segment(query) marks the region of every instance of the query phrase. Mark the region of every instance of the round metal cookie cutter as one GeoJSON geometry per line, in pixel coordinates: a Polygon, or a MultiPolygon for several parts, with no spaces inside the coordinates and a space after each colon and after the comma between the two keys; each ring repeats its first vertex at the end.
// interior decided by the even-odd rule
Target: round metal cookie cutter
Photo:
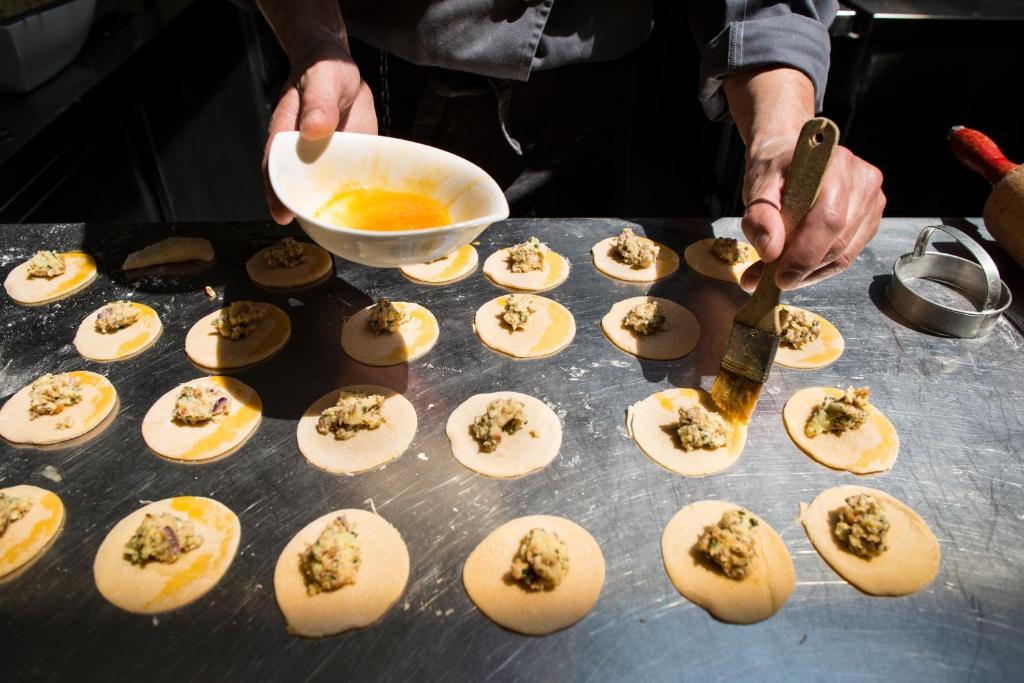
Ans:
{"type": "Polygon", "coordinates": [[[894,262],[891,281],[887,289],[887,298],[897,311],[914,324],[926,330],[944,335],[963,338],[975,338],[987,335],[1013,300],[1008,287],[1000,278],[996,265],[980,245],[962,231],[947,225],[926,226],[919,234],[912,252],[898,257],[894,262]],[[976,310],[963,309],[936,302],[913,290],[907,283],[915,279],[925,279],[938,282],[960,291],[976,306],[976,310]],[[977,263],[954,255],[925,251],[935,230],[942,231],[957,240],[976,259],[977,263]]]}

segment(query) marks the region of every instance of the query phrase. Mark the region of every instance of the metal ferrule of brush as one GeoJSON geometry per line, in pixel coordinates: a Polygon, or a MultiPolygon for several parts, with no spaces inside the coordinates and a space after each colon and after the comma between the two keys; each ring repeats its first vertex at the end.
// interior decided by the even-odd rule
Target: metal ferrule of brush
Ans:
{"type": "Polygon", "coordinates": [[[735,321],[726,348],[726,353],[721,364],[722,368],[756,382],[763,384],[767,381],[778,347],[779,337],[763,330],[735,321]]]}

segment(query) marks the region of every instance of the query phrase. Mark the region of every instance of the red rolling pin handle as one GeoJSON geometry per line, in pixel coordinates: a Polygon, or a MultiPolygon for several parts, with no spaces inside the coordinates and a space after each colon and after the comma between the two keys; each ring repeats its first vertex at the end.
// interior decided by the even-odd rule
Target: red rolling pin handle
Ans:
{"type": "Polygon", "coordinates": [[[955,157],[967,167],[983,176],[994,186],[1007,174],[1017,166],[1005,157],[995,142],[987,136],[979,131],[961,126],[953,126],[947,136],[948,143],[955,157]]]}

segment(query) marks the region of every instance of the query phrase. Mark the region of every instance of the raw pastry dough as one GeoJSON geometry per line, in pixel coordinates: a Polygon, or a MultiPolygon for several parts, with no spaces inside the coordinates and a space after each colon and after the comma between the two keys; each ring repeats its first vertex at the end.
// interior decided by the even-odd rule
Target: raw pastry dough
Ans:
{"type": "Polygon", "coordinates": [[[835,571],[856,587],[868,594],[883,596],[902,596],[918,591],[930,584],[937,573],[940,561],[940,547],[936,538],[922,518],[902,502],[879,490],[858,486],[850,485],[831,488],[821,492],[809,506],[801,502],[800,520],[816,550],[835,571]],[[850,551],[833,534],[834,512],[844,505],[846,497],[867,493],[877,499],[884,509],[884,513],[891,525],[886,538],[888,550],[869,560],[850,551]]]}
{"type": "Polygon", "coordinates": [[[142,249],[131,253],[126,258],[122,267],[126,271],[159,265],[192,261],[212,262],[214,258],[214,253],[212,245],[208,239],[193,237],[170,237],[156,243],[148,245],[142,249]]]}
{"type": "Polygon", "coordinates": [[[568,346],[575,336],[576,326],[573,316],[566,308],[557,302],[541,296],[530,295],[536,310],[521,329],[514,331],[502,318],[507,300],[506,296],[500,296],[482,305],[476,312],[474,326],[476,333],[484,344],[492,349],[517,358],[538,358],[556,354],[568,346]]]}
{"type": "Polygon", "coordinates": [[[505,628],[528,635],[546,635],[568,627],[580,620],[592,609],[600,595],[605,577],[605,560],[596,540],[584,529],[570,520],[555,516],[537,515],[517,518],[502,525],[484,539],[468,556],[463,569],[463,582],[469,597],[486,616],[505,628]],[[535,526],[553,532],[565,542],[570,563],[568,572],[562,582],[552,590],[530,591],[511,579],[510,566],[522,538],[535,526]]]}
{"type": "Polygon", "coordinates": [[[701,328],[698,320],[688,309],[668,299],[650,296],[641,296],[624,300],[614,304],[602,320],[602,329],[608,339],[620,349],[641,358],[655,360],[671,360],[681,358],[689,354],[696,346],[701,334],[701,328]],[[666,319],[665,326],[656,332],[649,335],[642,335],[624,326],[622,321],[633,307],[649,301],[658,302],[666,319]]]}
{"type": "Polygon", "coordinates": [[[758,260],[756,253],[751,245],[741,240],[739,242],[750,247],[748,258],[735,264],[727,264],[718,259],[711,251],[711,247],[714,243],[714,238],[706,238],[689,245],[684,251],[684,258],[688,266],[697,273],[705,277],[717,280],[739,284],[742,274],[747,268],[758,260]]]}
{"type": "Polygon", "coordinates": [[[408,580],[410,564],[408,550],[398,530],[378,515],[360,509],[343,509],[326,514],[307,525],[286,545],[279,558],[274,573],[275,596],[291,633],[306,637],[322,637],[369,626],[378,621],[402,595],[408,580]],[[358,535],[360,562],[356,582],[333,591],[309,595],[299,565],[300,555],[315,542],[325,527],[339,515],[344,515],[358,535]]]}
{"type": "Polygon", "coordinates": [[[497,285],[513,290],[539,292],[552,289],[563,283],[569,277],[570,265],[566,258],[552,250],[548,250],[545,256],[545,266],[539,270],[520,273],[513,272],[510,267],[510,248],[503,248],[490,255],[485,261],[483,267],[483,273],[497,285]]]}
{"type": "Polygon", "coordinates": [[[468,244],[462,246],[442,260],[427,263],[405,266],[400,269],[403,275],[410,279],[423,284],[448,284],[459,280],[471,274],[476,268],[478,264],[478,252],[472,245],[468,244]]]}
{"type": "Polygon", "coordinates": [[[125,359],[140,353],[154,343],[159,337],[162,331],[162,323],[156,312],[149,306],[136,302],[130,302],[139,314],[138,320],[133,324],[111,333],[99,333],[95,327],[97,316],[103,307],[94,311],[81,322],[73,342],[76,349],[83,357],[98,361],[109,361],[125,359]]]}
{"type": "MultiPolygon", "coordinates": [[[[660,247],[655,263],[645,268],[635,268],[623,262],[612,246],[615,236],[600,240],[592,249],[592,254],[595,268],[602,273],[614,279],[632,282],[651,282],[669,277],[679,269],[679,258],[677,253],[666,245],[650,240],[660,247]]],[[[649,238],[639,237],[645,240],[649,238]]]]}
{"type": "Polygon", "coordinates": [[[73,371],[68,373],[76,377],[81,385],[82,400],[56,414],[32,417],[29,410],[31,389],[31,383],[18,391],[0,409],[0,436],[14,443],[37,445],[55,444],[77,438],[93,430],[108,417],[117,403],[117,393],[114,387],[104,376],[89,371],[73,371]]]}
{"type": "Polygon", "coordinates": [[[755,541],[756,558],[747,576],[738,580],[726,576],[716,564],[697,549],[697,543],[706,526],[717,524],[725,512],[744,508],[724,501],[705,500],[683,507],[666,525],[661,541],[663,561],[671,582],[684,597],[705,609],[716,618],[730,623],[747,624],[764,620],[775,614],[787,600],[795,585],[795,572],[792,560],[782,539],[763,519],[750,513],[759,523],[752,531],[755,541]]]}
{"type": "Polygon", "coordinates": [[[793,306],[782,306],[782,308],[805,313],[818,321],[820,326],[820,333],[817,339],[799,349],[793,349],[780,344],[775,359],[775,363],[783,367],[794,369],[816,369],[825,367],[839,358],[843,353],[845,346],[844,339],[836,327],[826,319],[810,311],[793,306]]]}
{"type": "Polygon", "coordinates": [[[97,552],[93,568],[96,585],[100,593],[115,606],[133,613],[150,614],[177,609],[202,597],[218,583],[233,561],[239,544],[241,528],[237,516],[223,504],[209,498],[182,496],[150,503],[127,516],[111,529],[97,552]],[[153,561],[141,567],[124,559],[125,546],[148,513],[156,515],[168,513],[191,522],[203,541],[199,547],[183,554],[172,564],[153,561]]]}
{"type": "Polygon", "coordinates": [[[341,335],[341,344],[345,352],[356,361],[370,366],[389,366],[412,361],[426,354],[433,348],[439,337],[439,327],[436,319],[428,309],[416,303],[393,301],[394,306],[407,318],[397,332],[376,334],[369,328],[368,321],[372,305],[360,310],[343,323],[341,335]]]}
{"type": "Polygon", "coordinates": [[[276,245],[269,246],[259,251],[246,262],[246,270],[251,280],[258,285],[273,289],[287,289],[303,287],[320,281],[328,277],[333,267],[333,260],[329,252],[316,244],[307,242],[299,242],[303,247],[306,258],[303,262],[292,268],[272,267],[267,264],[266,253],[276,245]]]}
{"type": "Polygon", "coordinates": [[[12,269],[5,280],[4,285],[7,294],[17,303],[27,305],[39,304],[52,302],[82,290],[96,279],[97,271],[94,259],[83,251],[62,252],[65,265],[65,272],[52,278],[40,277],[28,278],[28,259],[12,269]]]}
{"type": "Polygon", "coordinates": [[[233,369],[252,365],[268,358],[284,347],[290,337],[291,327],[289,316],[281,309],[269,303],[255,302],[265,312],[265,316],[258,324],[255,330],[243,338],[235,340],[225,338],[216,332],[212,323],[226,308],[215,311],[205,316],[192,326],[185,339],[185,352],[192,361],[203,368],[215,370],[233,369]]]}
{"type": "Polygon", "coordinates": [[[31,499],[32,505],[26,514],[15,522],[11,522],[4,533],[0,537],[0,578],[6,577],[26,568],[45,553],[62,529],[65,515],[63,503],[57,495],[44,489],[29,485],[18,485],[0,489],[0,493],[14,497],[31,499]]]}

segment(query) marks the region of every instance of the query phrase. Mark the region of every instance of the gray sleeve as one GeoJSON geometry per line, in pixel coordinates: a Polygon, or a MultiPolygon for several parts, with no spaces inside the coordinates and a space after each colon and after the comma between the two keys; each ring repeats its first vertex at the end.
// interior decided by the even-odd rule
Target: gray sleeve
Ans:
{"type": "Polygon", "coordinates": [[[837,0],[792,0],[788,2],[774,2],[770,0],[700,0],[685,3],[701,56],[699,98],[708,117],[716,121],[728,116],[728,107],[722,87],[722,79],[730,74],[750,69],[774,65],[788,66],[800,70],[810,78],[815,88],[817,109],[821,107],[829,66],[830,42],[828,28],[838,10],[837,0]]]}

